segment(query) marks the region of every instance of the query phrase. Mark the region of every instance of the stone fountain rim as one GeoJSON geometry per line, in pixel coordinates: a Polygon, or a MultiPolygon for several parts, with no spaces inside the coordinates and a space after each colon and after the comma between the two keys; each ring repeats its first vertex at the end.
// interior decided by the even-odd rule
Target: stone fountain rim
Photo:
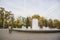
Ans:
{"type": "Polygon", "coordinates": [[[60,32],[60,29],[56,30],[52,30],[54,29],[50,30],[28,30],[24,29],[26,30],[18,29],[14,29],[13,27],[13,31],[25,32],[34,33],[56,33],[60,32]]]}

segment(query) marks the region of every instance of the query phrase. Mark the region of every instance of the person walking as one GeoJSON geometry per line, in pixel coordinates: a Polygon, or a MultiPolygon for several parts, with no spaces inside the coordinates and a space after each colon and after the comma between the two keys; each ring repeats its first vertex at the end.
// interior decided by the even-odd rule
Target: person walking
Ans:
{"type": "Polygon", "coordinates": [[[9,26],[9,33],[12,33],[12,26],[9,26]]]}

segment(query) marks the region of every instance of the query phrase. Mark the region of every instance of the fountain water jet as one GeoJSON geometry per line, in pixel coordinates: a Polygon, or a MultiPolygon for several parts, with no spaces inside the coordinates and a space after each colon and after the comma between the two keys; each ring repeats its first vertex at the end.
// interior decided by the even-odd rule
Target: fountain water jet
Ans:
{"type": "Polygon", "coordinates": [[[38,19],[33,19],[32,22],[32,29],[35,30],[39,30],[38,21],[38,19]]]}

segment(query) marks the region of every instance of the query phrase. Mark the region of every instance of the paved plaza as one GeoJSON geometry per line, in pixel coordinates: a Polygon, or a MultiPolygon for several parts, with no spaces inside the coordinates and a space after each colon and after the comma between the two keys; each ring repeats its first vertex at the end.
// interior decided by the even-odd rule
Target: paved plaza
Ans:
{"type": "Polygon", "coordinates": [[[0,29],[0,40],[60,40],[60,33],[32,33],[20,32],[14,31],[10,34],[8,30],[9,29],[0,29]]]}

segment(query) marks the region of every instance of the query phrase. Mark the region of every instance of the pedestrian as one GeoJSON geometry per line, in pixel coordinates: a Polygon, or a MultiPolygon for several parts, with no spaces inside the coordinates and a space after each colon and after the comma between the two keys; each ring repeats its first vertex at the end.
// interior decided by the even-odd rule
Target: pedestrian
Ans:
{"type": "Polygon", "coordinates": [[[9,33],[12,33],[12,26],[9,26],[9,33]]]}

